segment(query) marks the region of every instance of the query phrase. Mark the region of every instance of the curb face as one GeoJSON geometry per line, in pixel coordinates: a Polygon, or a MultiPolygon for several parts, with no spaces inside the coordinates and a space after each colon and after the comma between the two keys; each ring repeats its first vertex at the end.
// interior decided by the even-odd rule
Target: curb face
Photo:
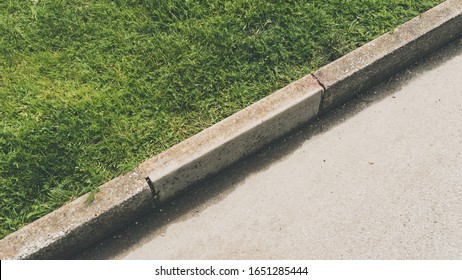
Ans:
{"type": "Polygon", "coordinates": [[[311,75],[306,76],[269,96],[141,164],[137,169],[103,184],[94,197],[94,201],[87,203],[88,194],[79,198],[0,240],[0,259],[29,259],[62,258],[69,256],[111,233],[155,206],[174,197],[192,185],[209,176],[218,172],[317,116],[341,104],[361,91],[371,87],[400,69],[406,66],[461,35],[462,35],[462,0],[449,0],[397,28],[393,33],[388,33],[370,42],[362,47],[323,67],[311,75]]]}

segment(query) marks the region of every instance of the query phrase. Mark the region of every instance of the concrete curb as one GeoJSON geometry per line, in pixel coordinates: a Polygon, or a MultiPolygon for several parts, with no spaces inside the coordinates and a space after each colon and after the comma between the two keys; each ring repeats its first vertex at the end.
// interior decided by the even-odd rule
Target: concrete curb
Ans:
{"type": "Polygon", "coordinates": [[[317,116],[339,105],[359,92],[372,86],[413,62],[462,35],[462,0],[449,0],[407,23],[390,33],[386,34],[313,73],[293,83],[211,127],[141,164],[137,169],[103,184],[92,202],[86,204],[89,194],[85,195],[0,240],[0,259],[30,259],[65,258],[104,237],[159,204],[175,196],[194,184],[234,163],[317,116]]]}

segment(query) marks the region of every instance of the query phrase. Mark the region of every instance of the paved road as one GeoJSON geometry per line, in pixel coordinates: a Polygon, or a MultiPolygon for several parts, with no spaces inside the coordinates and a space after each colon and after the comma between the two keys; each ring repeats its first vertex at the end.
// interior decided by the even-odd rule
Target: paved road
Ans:
{"type": "Polygon", "coordinates": [[[76,258],[99,259],[445,259],[462,259],[462,39],[454,43],[364,94],[356,100],[292,134],[164,207],[159,209],[81,254],[76,258]]]}

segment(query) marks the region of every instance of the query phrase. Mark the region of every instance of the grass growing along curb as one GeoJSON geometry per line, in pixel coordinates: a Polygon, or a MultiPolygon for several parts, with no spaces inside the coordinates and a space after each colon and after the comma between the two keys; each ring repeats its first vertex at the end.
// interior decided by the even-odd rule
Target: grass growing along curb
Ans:
{"type": "Polygon", "coordinates": [[[376,0],[353,1],[337,0],[286,1],[242,0],[113,0],[17,0],[0,2],[0,234],[1,238],[86,192],[95,190],[102,183],[127,171],[143,161],[258,100],[296,79],[305,75],[444,1],[376,0]]]}

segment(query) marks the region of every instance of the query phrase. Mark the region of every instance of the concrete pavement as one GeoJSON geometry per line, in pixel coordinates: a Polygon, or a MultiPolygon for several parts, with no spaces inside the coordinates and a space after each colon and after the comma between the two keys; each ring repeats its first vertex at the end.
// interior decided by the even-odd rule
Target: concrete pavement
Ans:
{"type": "Polygon", "coordinates": [[[75,257],[81,259],[462,259],[462,43],[460,39],[365,93],[341,108],[324,116],[211,179],[115,234],[75,257]]]}

